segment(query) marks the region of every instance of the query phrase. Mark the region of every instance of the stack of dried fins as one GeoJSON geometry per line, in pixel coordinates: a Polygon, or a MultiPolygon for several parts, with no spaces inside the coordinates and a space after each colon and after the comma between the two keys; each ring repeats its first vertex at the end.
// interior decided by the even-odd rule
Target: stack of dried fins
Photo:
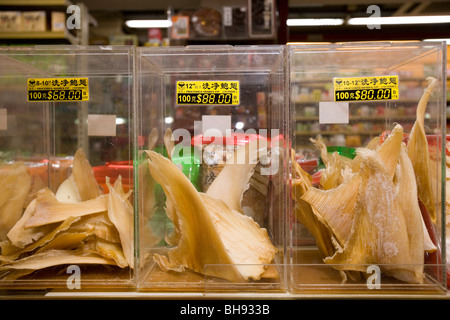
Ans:
{"type": "Polygon", "coordinates": [[[345,161],[336,153],[328,154],[324,141],[319,138],[312,141],[320,150],[325,167],[320,177],[320,186],[313,186],[311,176],[301,168],[296,161],[292,158],[293,172],[292,190],[295,201],[295,216],[313,235],[326,264],[330,264],[341,273],[344,281],[360,279],[368,265],[377,264],[385,274],[408,283],[424,283],[424,257],[426,252],[433,252],[437,249],[427,230],[419,204],[421,201],[425,206],[432,221],[436,222],[435,198],[432,191],[432,178],[430,174],[430,159],[424,127],[424,114],[431,94],[437,83],[435,78],[427,78],[429,84],[418,105],[416,122],[405,145],[403,128],[397,123],[386,139],[379,137],[373,139],[366,147],[358,148],[354,159],[345,161]]]}
{"type": "Polygon", "coordinates": [[[32,194],[31,179],[24,164],[5,165],[0,172],[0,183],[4,186],[0,200],[1,214],[1,231],[0,280],[14,280],[38,270],[60,265],[112,265],[122,268],[133,267],[133,209],[129,201],[130,192],[125,194],[120,175],[112,186],[108,177],[106,177],[109,193],[103,194],[94,177],[92,169],[81,148],[75,155],[71,175],[59,187],[56,193],[45,187],[32,194]]]}

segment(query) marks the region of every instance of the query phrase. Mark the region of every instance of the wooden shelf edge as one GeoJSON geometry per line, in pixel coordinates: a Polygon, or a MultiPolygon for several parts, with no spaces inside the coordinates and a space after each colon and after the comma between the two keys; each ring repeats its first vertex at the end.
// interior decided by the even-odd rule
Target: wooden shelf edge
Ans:
{"type": "Polygon", "coordinates": [[[66,35],[64,31],[57,32],[53,31],[43,31],[41,32],[38,31],[34,32],[0,32],[0,39],[65,39],[66,35]]]}
{"type": "Polygon", "coordinates": [[[67,5],[68,1],[64,0],[38,0],[40,1],[32,0],[0,0],[0,5],[21,6],[63,6],[67,5]]]}

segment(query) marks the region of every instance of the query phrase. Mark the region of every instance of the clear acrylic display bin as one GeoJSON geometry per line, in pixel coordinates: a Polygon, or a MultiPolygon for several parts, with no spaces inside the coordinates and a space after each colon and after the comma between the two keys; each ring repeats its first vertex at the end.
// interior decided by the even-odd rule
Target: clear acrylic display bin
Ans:
{"type": "Polygon", "coordinates": [[[290,251],[290,291],[295,294],[315,293],[332,294],[358,293],[367,294],[438,294],[446,292],[445,243],[445,211],[446,127],[445,105],[446,67],[446,49],[443,42],[362,42],[329,44],[289,44],[287,74],[289,83],[291,151],[290,251]]]}
{"type": "Polygon", "coordinates": [[[1,186],[0,215],[1,246],[0,267],[0,287],[4,289],[38,289],[57,288],[74,290],[94,287],[99,288],[132,287],[134,279],[133,150],[132,85],[133,58],[132,47],[56,46],[8,47],[0,48],[0,182],[1,186]]]}
{"type": "Polygon", "coordinates": [[[138,289],[160,291],[228,292],[233,291],[286,291],[285,271],[286,263],[285,205],[286,201],[285,183],[287,169],[285,119],[286,120],[284,70],[285,46],[206,46],[156,48],[136,48],[136,86],[138,150],[137,162],[139,232],[138,289]]]}

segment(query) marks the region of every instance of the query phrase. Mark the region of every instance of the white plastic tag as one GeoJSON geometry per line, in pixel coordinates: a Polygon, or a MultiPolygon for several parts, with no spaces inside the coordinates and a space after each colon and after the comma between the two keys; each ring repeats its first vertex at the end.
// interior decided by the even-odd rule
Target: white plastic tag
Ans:
{"type": "Polygon", "coordinates": [[[116,115],[91,114],[88,114],[88,136],[116,136],[116,115]]]}
{"type": "Polygon", "coordinates": [[[349,124],[349,102],[319,102],[319,124],[349,124]]]}
{"type": "Polygon", "coordinates": [[[225,137],[227,133],[231,132],[231,116],[223,115],[215,116],[217,115],[208,115],[206,116],[202,116],[202,135],[205,137],[209,137],[220,136],[225,137]]]}

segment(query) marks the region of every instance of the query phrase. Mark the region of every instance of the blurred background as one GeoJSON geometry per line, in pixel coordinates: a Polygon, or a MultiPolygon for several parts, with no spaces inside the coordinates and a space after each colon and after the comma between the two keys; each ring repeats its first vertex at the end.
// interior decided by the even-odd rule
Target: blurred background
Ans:
{"type": "MultiPolygon", "coordinates": [[[[238,45],[282,44],[299,42],[316,43],[348,42],[353,41],[437,40],[450,42],[450,1],[426,1],[386,0],[375,3],[371,0],[326,0],[322,1],[302,0],[189,0],[151,1],[127,0],[87,0],[74,2],[65,0],[0,0],[0,46],[56,44],[160,46],[225,44],[238,45]]],[[[447,66],[447,88],[450,84],[450,68],[447,66]]],[[[450,107],[450,95],[447,91],[447,103],[450,107]]]]}
{"type": "Polygon", "coordinates": [[[322,1],[300,0],[174,0],[167,1],[111,0],[89,0],[73,2],[64,0],[0,0],[0,43],[4,45],[32,43],[132,44],[137,45],[165,45],[201,43],[256,44],[298,42],[337,42],[348,41],[450,39],[450,1],[408,1],[404,0],[380,1],[376,3],[372,0],[328,0],[322,1]],[[74,22],[75,11],[67,9],[74,4],[79,10],[79,28],[69,31],[65,22],[74,22]],[[409,19],[391,22],[397,24],[383,24],[387,21],[380,21],[373,25],[375,17],[409,19]],[[367,21],[359,21],[352,18],[372,18],[367,21]]]}

